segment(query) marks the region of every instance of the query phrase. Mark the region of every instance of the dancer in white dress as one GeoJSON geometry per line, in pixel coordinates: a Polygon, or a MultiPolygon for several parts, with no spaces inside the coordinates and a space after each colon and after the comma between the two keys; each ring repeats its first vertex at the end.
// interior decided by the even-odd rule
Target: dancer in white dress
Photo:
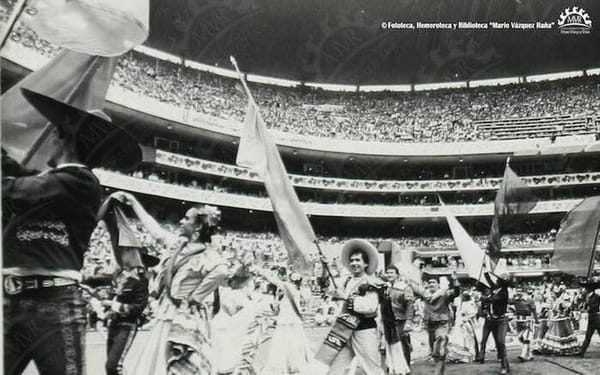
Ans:
{"type": "Polygon", "coordinates": [[[295,284],[283,281],[276,276],[266,271],[258,271],[257,273],[276,286],[284,293],[279,305],[279,313],[276,319],[276,327],[272,337],[266,362],[263,368],[258,370],[260,375],[285,375],[300,374],[306,371],[309,360],[312,356],[310,349],[310,344],[303,330],[303,321],[301,315],[299,301],[299,292],[295,284]]]}
{"type": "Polygon", "coordinates": [[[220,219],[220,212],[216,207],[204,206],[190,208],[181,222],[180,237],[165,230],[150,216],[133,195],[121,192],[114,198],[131,206],[135,214],[151,235],[160,243],[173,250],[170,256],[162,260],[162,268],[155,281],[159,304],[155,313],[155,323],[149,336],[142,345],[134,345],[125,360],[124,371],[127,375],[149,375],[210,374],[212,370],[212,354],[208,323],[209,317],[203,301],[223,284],[227,275],[227,267],[217,251],[211,246],[210,241],[220,219]]]}

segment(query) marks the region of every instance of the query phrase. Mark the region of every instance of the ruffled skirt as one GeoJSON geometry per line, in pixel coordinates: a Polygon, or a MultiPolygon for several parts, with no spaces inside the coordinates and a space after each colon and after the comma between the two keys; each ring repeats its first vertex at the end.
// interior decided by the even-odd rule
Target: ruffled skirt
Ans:
{"type": "Polygon", "coordinates": [[[577,342],[577,338],[574,332],[570,318],[559,318],[557,319],[552,319],[548,326],[548,330],[539,343],[539,350],[541,354],[562,355],[573,355],[578,354],[580,346],[577,342]]]}
{"type": "MultiPolygon", "coordinates": [[[[144,342],[134,343],[124,362],[124,375],[158,375],[211,374],[211,349],[206,315],[194,308],[189,308],[184,305],[178,309],[167,300],[163,300],[156,318],[156,322],[151,331],[149,338],[144,338],[144,342]]],[[[139,334],[135,340],[142,340],[139,334]]]]}

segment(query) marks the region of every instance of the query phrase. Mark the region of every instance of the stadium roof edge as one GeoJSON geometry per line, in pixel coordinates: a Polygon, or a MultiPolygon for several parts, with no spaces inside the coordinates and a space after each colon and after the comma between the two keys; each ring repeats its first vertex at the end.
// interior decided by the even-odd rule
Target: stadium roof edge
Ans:
{"type": "MultiPolygon", "coordinates": [[[[353,85],[295,81],[291,80],[254,74],[246,73],[246,77],[249,82],[268,84],[285,87],[295,87],[304,84],[309,87],[320,88],[329,91],[352,92],[399,92],[422,91],[441,89],[466,88],[486,86],[497,86],[547,80],[555,80],[582,76],[586,74],[591,75],[600,74],[600,68],[592,68],[587,70],[551,73],[521,77],[506,77],[466,81],[453,81],[432,83],[414,84],[370,85],[353,85]]],[[[135,48],[136,51],[157,58],[179,64],[183,63],[187,67],[220,75],[231,78],[239,78],[235,70],[217,67],[177,57],[153,48],[141,45],[135,48]]]]}

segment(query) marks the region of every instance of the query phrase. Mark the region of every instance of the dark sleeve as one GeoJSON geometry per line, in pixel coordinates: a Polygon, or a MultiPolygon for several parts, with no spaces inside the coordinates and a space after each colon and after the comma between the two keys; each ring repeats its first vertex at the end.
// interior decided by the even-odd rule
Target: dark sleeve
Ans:
{"type": "Polygon", "coordinates": [[[452,282],[452,287],[449,292],[448,295],[450,301],[451,301],[455,300],[453,299],[460,295],[460,284],[457,279],[453,279],[452,282]]]}
{"type": "MultiPolygon", "coordinates": [[[[75,199],[75,197],[85,195],[93,189],[98,184],[96,178],[91,171],[81,168],[75,167],[73,168],[64,168],[39,175],[13,178],[9,177],[2,179],[2,197],[4,202],[9,205],[13,211],[18,212],[34,206],[52,201],[58,204],[67,204],[75,199]]],[[[100,194],[100,191],[94,191],[95,194],[100,194]]],[[[64,208],[68,209],[68,205],[64,208]]]]}
{"type": "Polygon", "coordinates": [[[148,303],[148,280],[144,277],[140,276],[138,279],[130,277],[126,280],[121,294],[117,298],[117,302],[121,303],[118,313],[126,315],[137,316],[143,312],[148,303]]]}
{"type": "Polygon", "coordinates": [[[3,177],[19,177],[33,175],[38,173],[38,171],[21,166],[18,162],[8,155],[4,148],[2,148],[1,171],[3,177]]]}
{"type": "Polygon", "coordinates": [[[488,282],[491,289],[493,289],[497,286],[496,285],[492,280],[490,275],[489,272],[485,272],[484,275],[485,278],[488,282]]]}

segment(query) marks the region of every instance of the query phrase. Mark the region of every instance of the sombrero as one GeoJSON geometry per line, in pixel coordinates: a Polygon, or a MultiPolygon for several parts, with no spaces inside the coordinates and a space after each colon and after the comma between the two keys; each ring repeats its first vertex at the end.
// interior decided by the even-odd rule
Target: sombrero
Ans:
{"type": "Polygon", "coordinates": [[[84,110],[70,104],[60,101],[41,93],[25,88],[21,88],[23,95],[30,104],[47,119],[65,133],[75,137],[75,147],[79,160],[91,168],[101,166],[106,168],[122,170],[130,170],[135,168],[142,158],[142,153],[137,140],[122,128],[114,124],[106,113],[99,109],[84,110]]]}
{"type": "Polygon", "coordinates": [[[378,253],[375,247],[368,241],[361,239],[354,239],[346,242],[343,246],[341,252],[341,261],[344,266],[349,270],[350,270],[349,260],[350,254],[357,250],[362,252],[367,255],[368,261],[368,265],[365,271],[368,276],[372,274],[377,270],[378,264],[378,253]]]}

